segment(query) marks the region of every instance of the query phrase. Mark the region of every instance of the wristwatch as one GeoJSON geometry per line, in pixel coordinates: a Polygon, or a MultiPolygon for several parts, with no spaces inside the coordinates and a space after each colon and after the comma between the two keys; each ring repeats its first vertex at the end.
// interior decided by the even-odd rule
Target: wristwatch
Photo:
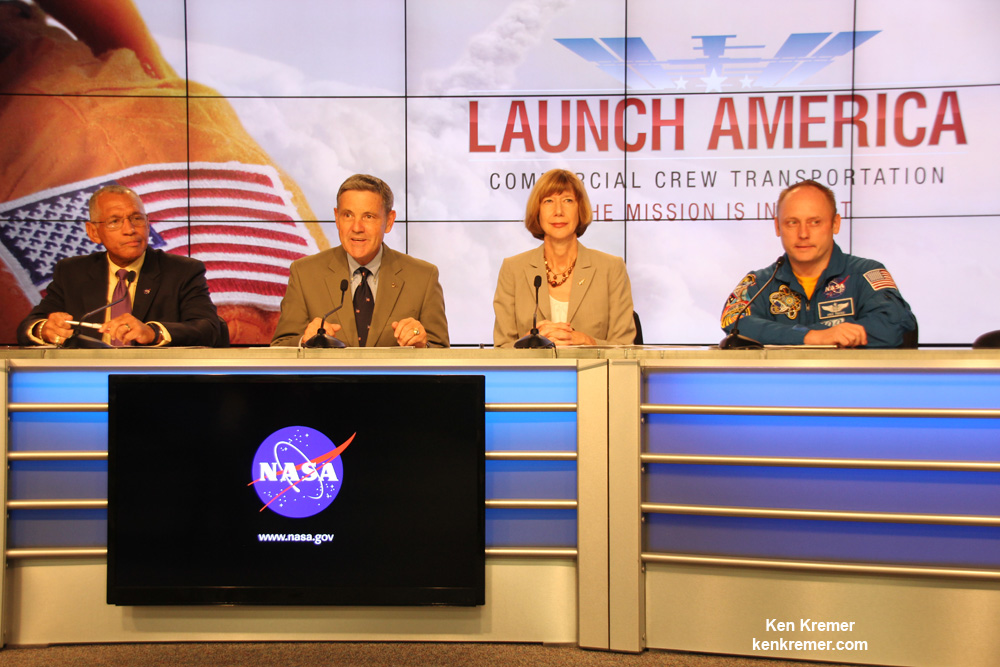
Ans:
{"type": "Polygon", "coordinates": [[[152,346],[158,345],[162,341],[163,337],[163,333],[161,329],[158,325],[151,323],[146,323],[154,332],[154,339],[147,345],[152,346]]]}

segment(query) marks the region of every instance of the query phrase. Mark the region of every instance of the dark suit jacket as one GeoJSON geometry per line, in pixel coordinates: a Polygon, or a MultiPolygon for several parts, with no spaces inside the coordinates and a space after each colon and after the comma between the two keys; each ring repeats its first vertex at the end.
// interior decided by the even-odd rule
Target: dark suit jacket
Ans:
{"type": "MultiPolygon", "coordinates": [[[[392,347],[398,345],[390,323],[409,317],[417,319],[427,331],[428,347],[448,347],[449,341],[443,293],[438,277],[438,268],[432,264],[395,251],[383,244],[383,252],[373,315],[366,347],[392,347]]],[[[289,283],[281,305],[281,315],[271,342],[272,346],[296,346],[309,323],[341,303],[340,281],[351,279],[346,251],[339,246],[295,261],[291,264],[289,283]]],[[[343,328],[335,335],[349,346],[357,346],[358,338],[349,288],[344,297],[345,306],[328,318],[327,322],[338,324],[343,328]]]]}
{"type": "MultiPolygon", "coordinates": [[[[633,304],[629,279],[622,258],[578,245],[577,263],[570,278],[572,285],[568,310],[568,319],[573,328],[592,337],[597,345],[630,345],[634,342],[636,331],[633,318],[633,304]]],[[[500,270],[494,301],[495,320],[494,333],[494,345],[501,347],[510,347],[531,328],[535,306],[534,278],[542,275],[542,283],[538,296],[538,321],[550,319],[551,313],[545,267],[543,245],[539,247],[504,260],[500,270]]]]}
{"type": "MultiPolygon", "coordinates": [[[[209,295],[204,264],[197,260],[147,248],[136,286],[132,315],[144,322],[156,321],[164,325],[171,337],[173,346],[215,346],[221,342],[221,322],[209,295]]],[[[46,295],[18,327],[18,343],[29,347],[34,344],[26,332],[32,324],[54,312],[67,312],[77,318],[107,303],[108,281],[108,262],[105,251],[61,260],[57,264],[46,295]]],[[[103,312],[92,317],[89,321],[102,322],[106,316],[103,312]]]]}

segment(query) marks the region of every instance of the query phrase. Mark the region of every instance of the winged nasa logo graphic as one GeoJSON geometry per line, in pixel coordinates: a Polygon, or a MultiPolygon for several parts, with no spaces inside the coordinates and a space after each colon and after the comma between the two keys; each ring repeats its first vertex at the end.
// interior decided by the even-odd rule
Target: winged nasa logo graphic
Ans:
{"type": "Polygon", "coordinates": [[[673,53],[666,59],[657,56],[642,37],[564,38],[554,40],[632,89],[646,89],[650,90],[679,89],[695,92],[722,92],[724,88],[757,89],[796,86],[803,83],[834,62],[849,57],[856,48],[879,34],[880,30],[864,31],[816,32],[790,34],[780,46],[772,47],[750,37],[750,42],[731,34],[709,35],[692,35],[690,44],[685,51],[690,57],[673,53]],[[629,66],[625,66],[627,52],[629,66]]]}
{"type": "Polygon", "coordinates": [[[326,435],[312,428],[301,426],[290,426],[278,430],[268,436],[258,448],[253,459],[250,483],[263,503],[262,512],[266,509],[289,518],[303,518],[315,515],[329,507],[338,495],[344,476],[344,466],[341,454],[352,442],[356,434],[350,436],[341,446],[336,446],[326,435]]]}

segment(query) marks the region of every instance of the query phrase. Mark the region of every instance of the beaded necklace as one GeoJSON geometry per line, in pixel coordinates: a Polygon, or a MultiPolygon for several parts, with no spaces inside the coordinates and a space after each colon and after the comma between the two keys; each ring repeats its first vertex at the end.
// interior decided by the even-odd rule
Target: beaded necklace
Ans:
{"type": "Polygon", "coordinates": [[[566,282],[575,268],[576,258],[574,260],[566,271],[557,274],[552,271],[548,264],[547,258],[545,260],[545,264],[548,282],[553,288],[558,287],[566,282]]]}

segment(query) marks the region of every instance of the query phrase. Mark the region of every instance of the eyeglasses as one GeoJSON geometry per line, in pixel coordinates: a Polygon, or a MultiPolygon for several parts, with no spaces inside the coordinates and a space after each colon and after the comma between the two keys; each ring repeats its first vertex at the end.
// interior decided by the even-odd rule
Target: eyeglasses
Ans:
{"type": "Polygon", "coordinates": [[[121,228],[125,220],[129,221],[133,227],[138,228],[146,226],[148,223],[147,217],[143,214],[139,213],[135,213],[124,218],[120,217],[112,217],[102,223],[104,224],[106,229],[110,231],[115,231],[121,228]]]}

